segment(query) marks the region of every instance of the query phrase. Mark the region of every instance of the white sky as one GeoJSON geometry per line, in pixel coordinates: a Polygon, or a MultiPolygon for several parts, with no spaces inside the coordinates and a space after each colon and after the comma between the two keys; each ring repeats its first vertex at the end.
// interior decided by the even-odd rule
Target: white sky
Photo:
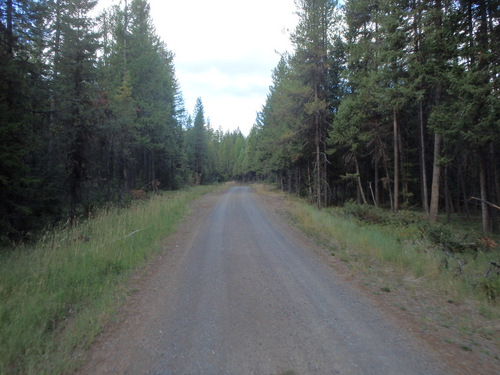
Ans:
{"type": "MultiPolygon", "coordinates": [[[[177,77],[184,97],[186,109],[192,114],[197,97],[201,97],[204,107],[206,119],[210,119],[211,126],[216,129],[220,127],[225,131],[232,131],[238,127],[246,136],[255,122],[257,112],[261,110],[272,83],[272,71],[279,61],[279,53],[291,51],[290,32],[294,30],[297,21],[295,0],[149,0],[152,16],[157,33],[175,55],[174,63],[177,77]]],[[[100,0],[99,7],[106,7],[112,4],[119,4],[121,0],[100,0]]]]}

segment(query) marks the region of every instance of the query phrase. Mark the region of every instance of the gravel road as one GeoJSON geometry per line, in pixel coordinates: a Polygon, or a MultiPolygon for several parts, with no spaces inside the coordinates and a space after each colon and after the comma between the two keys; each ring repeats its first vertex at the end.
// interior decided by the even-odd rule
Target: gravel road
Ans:
{"type": "Polygon", "coordinates": [[[426,346],[384,314],[365,296],[342,279],[313,252],[304,239],[263,206],[262,200],[248,187],[234,186],[205,205],[198,207],[199,212],[152,269],[133,299],[125,318],[97,343],[82,373],[103,374],[288,374],[444,374],[443,366],[426,346]]]}

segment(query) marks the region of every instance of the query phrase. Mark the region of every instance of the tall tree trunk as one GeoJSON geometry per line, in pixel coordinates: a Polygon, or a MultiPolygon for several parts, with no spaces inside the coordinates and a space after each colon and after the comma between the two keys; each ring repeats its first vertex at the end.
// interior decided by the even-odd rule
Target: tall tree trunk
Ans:
{"type": "Polygon", "coordinates": [[[409,193],[408,178],[405,178],[406,174],[406,170],[407,160],[404,158],[406,157],[404,152],[405,148],[403,146],[402,136],[401,132],[399,128],[399,122],[398,125],[398,151],[400,159],[399,161],[400,173],[399,171],[400,177],[400,190],[404,199],[404,204],[408,206],[409,204],[409,193]]]}
{"type": "Polygon", "coordinates": [[[374,203],[376,207],[379,207],[380,205],[380,198],[379,185],[380,187],[379,180],[379,159],[377,159],[376,161],[375,159],[374,174],[375,196],[374,203]]]}
{"type": "Polygon", "coordinates": [[[481,202],[482,222],[482,229],[484,236],[488,232],[489,226],[489,220],[487,200],[488,199],[487,192],[486,169],[486,165],[484,155],[479,151],[479,160],[480,186],[481,202]]]}
{"type": "Polygon", "coordinates": [[[457,172],[457,180],[459,181],[461,190],[462,198],[464,202],[464,207],[467,218],[470,219],[471,217],[469,207],[469,198],[467,194],[465,182],[465,180],[463,176],[463,171],[462,173],[463,166],[460,166],[457,172]]]}
{"type": "Polygon", "coordinates": [[[495,153],[495,147],[494,143],[490,143],[490,152],[492,163],[493,172],[494,186],[494,196],[495,198],[494,203],[498,205],[499,203],[500,205],[500,175],[499,175],[497,159],[495,153]]]}
{"type": "Polygon", "coordinates": [[[155,154],[154,150],[151,150],[151,178],[152,190],[156,193],[158,189],[158,185],[156,179],[156,173],[155,168],[156,170],[155,159],[155,154]]]}
{"type": "Polygon", "coordinates": [[[391,207],[391,211],[394,211],[394,202],[390,181],[391,181],[389,173],[388,162],[388,158],[384,151],[382,151],[383,153],[383,161],[385,173],[386,177],[385,176],[384,188],[387,188],[389,192],[389,199],[391,207]]]}
{"type": "Polygon", "coordinates": [[[316,178],[317,192],[316,190],[317,198],[317,209],[321,209],[322,205],[321,190],[321,165],[320,142],[320,136],[319,121],[317,113],[315,116],[315,123],[316,133],[315,137],[316,151],[316,165],[317,163],[316,169],[317,171],[316,178]]]}
{"type": "Polygon", "coordinates": [[[301,182],[300,173],[300,167],[301,166],[297,165],[295,167],[295,184],[294,189],[295,187],[295,193],[298,195],[300,195],[300,186],[301,182]]]}
{"type": "Polygon", "coordinates": [[[356,156],[355,159],[355,164],[357,177],[358,189],[361,198],[364,204],[367,204],[367,201],[364,192],[360,176],[360,171],[358,162],[356,156]]]}
{"type": "Polygon", "coordinates": [[[393,118],[394,152],[394,200],[393,211],[396,212],[399,210],[399,146],[398,148],[399,143],[398,126],[397,111],[394,107],[393,112],[393,118]]]}
{"type": "Polygon", "coordinates": [[[436,132],[434,142],[434,154],[433,171],[431,193],[431,201],[429,213],[429,220],[432,222],[436,222],[438,217],[439,207],[440,181],[441,168],[440,163],[440,158],[441,148],[443,136],[436,132]]]}
{"type": "Polygon", "coordinates": [[[322,140],[323,150],[322,154],[324,158],[323,165],[323,176],[322,180],[323,186],[323,192],[324,196],[323,199],[323,203],[326,207],[327,206],[329,202],[329,190],[327,167],[328,164],[326,158],[326,146],[324,140],[326,139],[326,135],[322,135],[322,140]]]}
{"type": "Polygon", "coordinates": [[[421,100],[419,103],[419,125],[420,147],[420,170],[421,182],[422,200],[422,204],[424,211],[428,216],[429,213],[429,203],[428,188],[426,166],[425,143],[424,127],[423,104],[421,100]]]}
{"type": "MultiPolygon", "coordinates": [[[[497,193],[498,189],[497,170],[493,142],[490,142],[488,149],[489,150],[488,157],[488,196],[488,201],[494,204],[498,204],[498,197],[497,193]]],[[[498,210],[491,206],[488,206],[492,233],[498,233],[498,210]]]]}
{"type": "Polygon", "coordinates": [[[309,196],[310,198],[308,199],[312,199],[313,197],[313,191],[312,189],[313,183],[311,175],[311,170],[310,163],[308,160],[307,166],[308,182],[309,196]]]}
{"type": "Polygon", "coordinates": [[[449,168],[447,164],[445,167],[445,175],[444,179],[445,185],[444,187],[445,191],[445,203],[446,209],[447,219],[448,223],[451,219],[451,215],[454,211],[453,202],[451,195],[451,193],[449,187],[449,168]]]}

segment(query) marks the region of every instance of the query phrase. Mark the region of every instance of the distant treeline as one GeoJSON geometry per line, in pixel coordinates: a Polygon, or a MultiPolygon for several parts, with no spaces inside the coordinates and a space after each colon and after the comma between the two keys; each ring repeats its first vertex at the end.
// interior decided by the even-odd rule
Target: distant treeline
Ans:
{"type": "Polygon", "coordinates": [[[125,202],[130,199],[132,191],[154,191],[158,189],[175,189],[190,184],[228,180],[242,165],[245,139],[240,132],[226,133],[214,131],[206,122],[202,103],[199,99],[192,117],[186,112],[174,69],[173,54],[155,32],[148,2],[144,0],[132,0],[107,10],[97,17],[91,17],[97,1],[83,0],[4,0],[0,4],[0,242],[25,239],[31,231],[89,214],[97,207],[110,202],[125,202]]]}
{"type": "Polygon", "coordinates": [[[307,197],[320,207],[332,204],[341,204],[350,199],[363,203],[389,207],[396,211],[401,208],[421,208],[433,222],[441,211],[471,215],[475,207],[481,207],[483,231],[498,231],[500,136],[500,0],[346,0],[341,7],[333,0],[296,0],[300,22],[291,37],[295,51],[284,55],[275,70],[267,101],[247,141],[247,159],[251,160],[251,173],[260,176],[272,176],[284,189],[307,197]]]}

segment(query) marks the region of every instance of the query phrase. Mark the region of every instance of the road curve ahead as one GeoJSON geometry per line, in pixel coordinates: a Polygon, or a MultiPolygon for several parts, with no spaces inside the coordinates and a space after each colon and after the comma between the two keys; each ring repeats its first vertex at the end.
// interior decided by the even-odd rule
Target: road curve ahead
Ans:
{"type": "MultiPolygon", "coordinates": [[[[261,205],[259,197],[248,187],[235,186],[229,189],[208,212],[200,224],[193,228],[186,243],[176,271],[162,287],[153,303],[159,306],[140,330],[128,339],[129,343],[119,343],[118,347],[129,346],[126,357],[121,357],[120,371],[107,363],[105,372],[135,374],[379,374],[444,374],[441,363],[432,357],[427,349],[381,312],[370,301],[340,278],[294,235],[261,205]]],[[[104,361],[114,361],[111,354],[104,361]]]]}

